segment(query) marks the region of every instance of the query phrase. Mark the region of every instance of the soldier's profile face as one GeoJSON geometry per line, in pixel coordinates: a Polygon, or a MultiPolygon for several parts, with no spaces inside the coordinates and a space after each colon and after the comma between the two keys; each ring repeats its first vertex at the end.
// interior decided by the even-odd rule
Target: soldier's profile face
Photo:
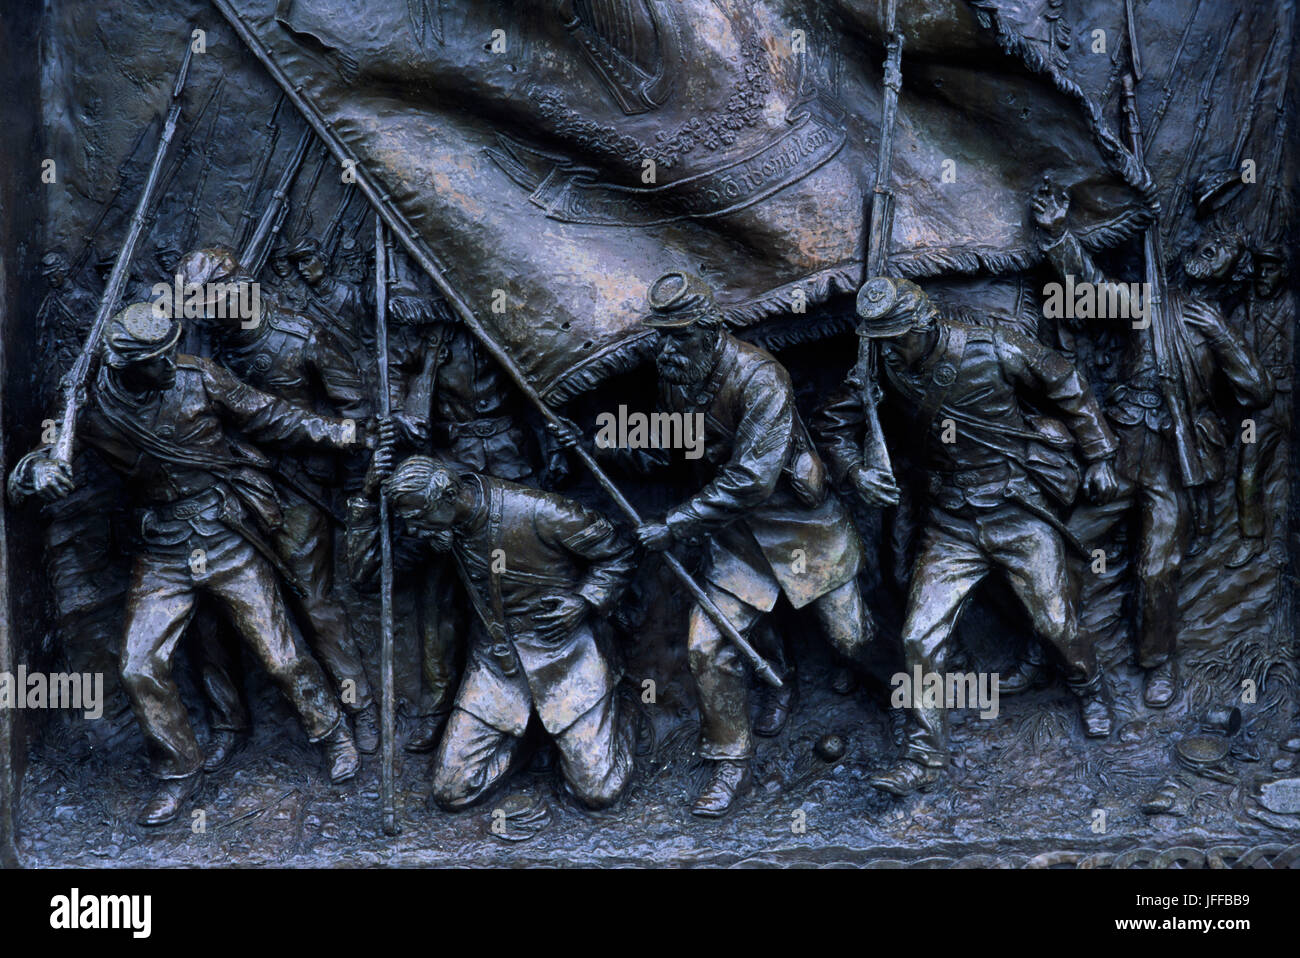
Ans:
{"type": "Polygon", "coordinates": [[[1257,267],[1255,282],[1255,291],[1258,296],[1268,299],[1276,295],[1282,284],[1286,273],[1280,263],[1269,260],[1260,260],[1257,267]]]}
{"type": "Polygon", "coordinates": [[[450,497],[429,501],[417,496],[401,496],[393,502],[394,511],[404,522],[412,534],[420,538],[432,541],[448,531],[455,517],[454,500],[450,497]]]}
{"type": "Polygon", "coordinates": [[[174,385],[176,377],[175,350],[169,350],[167,353],[133,365],[129,367],[131,377],[140,383],[154,389],[169,389],[174,385]]]}
{"type": "Polygon", "coordinates": [[[298,267],[301,275],[306,282],[314,285],[323,278],[325,271],[324,265],[321,260],[315,257],[311,257],[299,263],[298,267]]]}

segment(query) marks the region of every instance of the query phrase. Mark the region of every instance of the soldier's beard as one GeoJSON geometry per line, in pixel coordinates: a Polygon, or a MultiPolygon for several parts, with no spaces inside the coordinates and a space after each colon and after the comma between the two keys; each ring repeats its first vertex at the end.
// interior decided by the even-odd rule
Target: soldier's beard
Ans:
{"type": "Polygon", "coordinates": [[[693,354],[684,350],[680,350],[670,342],[665,346],[656,359],[657,369],[660,377],[666,382],[682,385],[698,383],[704,380],[710,372],[713,360],[712,349],[706,348],[693,354]]]}

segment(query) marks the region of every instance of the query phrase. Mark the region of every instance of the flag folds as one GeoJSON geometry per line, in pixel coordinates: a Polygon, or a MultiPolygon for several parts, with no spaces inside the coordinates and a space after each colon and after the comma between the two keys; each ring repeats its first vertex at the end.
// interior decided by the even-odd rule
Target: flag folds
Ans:
{"type": "MultiPolygon", "coordinates": [[[[650,343],[640,324],[648,283],[667,269],[692,269],[713,283],[730,322],[747,327],[858,286],[863,269],[865,220],[879,133],[883,48],[878,2],[771,0],[548,0],[454,3],[444,0],[233,0],[233,11],[445,267],[447,279],[548,401],[561,401],[642,359],[650,343]]],[[[889,269],[906,276],[1009,271],[1032,265],[1039,257],[1025,211],[1031,192],[1046,175],[1074,192],[1077,232],[1094,248],[1127,238],[1150,217],[1150,183],[1050,54],[1051,36],[1033,31],[1051,4],[929,1],[899,4],[904,56],[892,176],[897,201],[889,269]]]]}

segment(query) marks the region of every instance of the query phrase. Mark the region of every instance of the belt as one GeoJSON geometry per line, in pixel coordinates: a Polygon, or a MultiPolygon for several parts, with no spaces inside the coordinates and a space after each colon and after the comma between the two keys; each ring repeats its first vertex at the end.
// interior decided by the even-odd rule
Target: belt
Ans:
{"type": "Polygon", "coordinates": [[[437,424],[435,428],[441,439],[446,442],[452,442],[459,438],[465,437],[486,438],[499,434],[512,426],[514,421],[511,416],[501,416],[496,418],[473,420],[462,422],[446,422],[437,424]]]}
{"type": "Polygon", "coordinates": [[[1128,401],[1146,409],[1158,409],[1164,402],[1163,395],[1159,392],[1152,390],[1130,387],[1118,387],[1114,393],[1114,400],[1121,402],[1128,401]]]}
{"type": "Polygon", "coordinates": [[[189,519],[199,515],[211,508],[220,504],[222,496],[217,488],[211,488],[195,495],[171,502],[150,506],[149,510],[160,520],[175,519],[189,519]]]}
{"type": "Polygon", "coordinates": [[[941,486],[954,486],[960,488],[970,488],[1010,478],[1012,472],[1010,466],[1005,462],[999,462],[985,466],[951,472],[939,472],[935,474],[935,478],[941,486]]]}

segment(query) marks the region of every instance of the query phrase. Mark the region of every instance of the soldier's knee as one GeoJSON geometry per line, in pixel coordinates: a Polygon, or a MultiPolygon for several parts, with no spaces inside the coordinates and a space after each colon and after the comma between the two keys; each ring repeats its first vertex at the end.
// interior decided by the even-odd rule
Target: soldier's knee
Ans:
{"type": "Polygon", "coordinates": [[[464,776],[460,775],[454,770],[444,766],[437,769],[434,774],[431,791],[431,799],[442,810],[452,812],[462,810],[472,805],[482,794],[464,776]]]}
{"type": "Polygon", "coordinates": [[[120,672],[123,683],[130,693],[158,682],[166,675],[167,663],[160,655],[151,650],[134,651],[126,650],[123,654],[120,665],[120,672]]]}
{"type": "Polygon", "coordinates": [[[727,645],[726,641],[712,621],[697,608],[691,614],[687,637],[688,655],[692,669],[718,659],[727,645]]]}

